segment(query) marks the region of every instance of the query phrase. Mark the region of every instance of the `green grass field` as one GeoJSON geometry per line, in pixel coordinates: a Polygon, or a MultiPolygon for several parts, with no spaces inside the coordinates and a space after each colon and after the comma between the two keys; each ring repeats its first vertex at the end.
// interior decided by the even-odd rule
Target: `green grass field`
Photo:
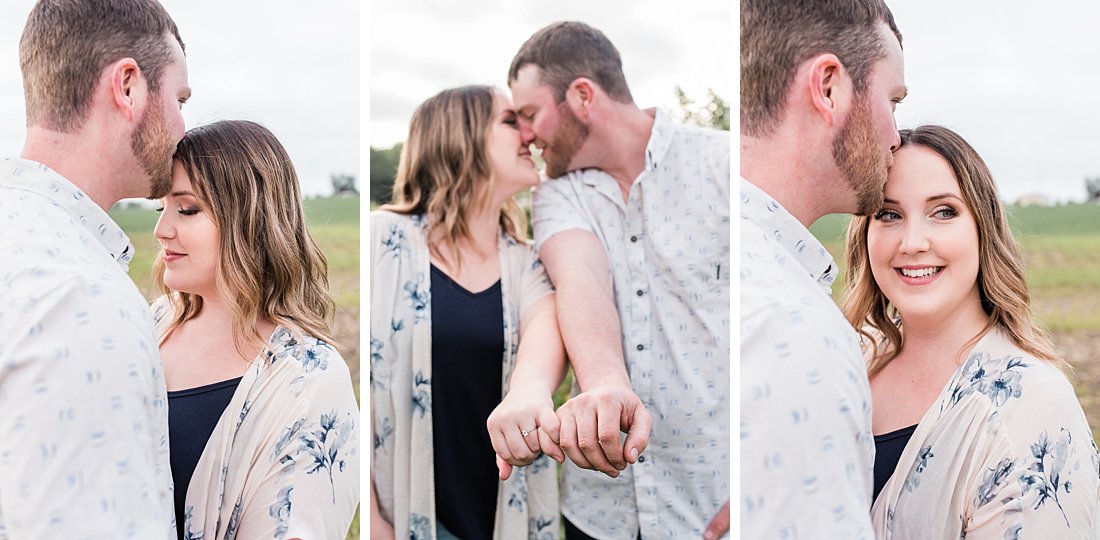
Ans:
{"type": "MultiPolygon", "coordinates": [[[[304,204],[311,233],[328,260],[330,290],[338,306],[334,328],[339,350],[349,366],[357,398],[360,394],[359,377],[360,356],[359,263],[359,198],[306,199],[304,204]]],[[[153,230],[159,214],[152,209],[126,209],[112,211],[111,216],[125,231],[137,251],[130,267],[130,276],[150,301],[160,295],[153,290],[150,270],[153,260],[159,249],[159,245],[153,235],[153,230]]],[[[347,540],[360,538],[358,511],[348,534],[347,540]]]]}
{"type": "MultiPolygon", "coordinates": [[[[1075,386],[1095,436],[1100,440],[1100,361],[1100,286],[1100,205],[1071,205],[1062,207],[1008,207],[1009,221],[1023,253],[1032,300],[1032,309],[1041,324],[1051,332],[1062,354],[1075,368],[1075,386]]],[[[833,289],[835,299],[840,300],[843,294],[844,264],[843,253],[844,235],[848,221],[847,215],[828,215],[814,224],[810,229],[829,251],[842,269],[833,289]]]]}

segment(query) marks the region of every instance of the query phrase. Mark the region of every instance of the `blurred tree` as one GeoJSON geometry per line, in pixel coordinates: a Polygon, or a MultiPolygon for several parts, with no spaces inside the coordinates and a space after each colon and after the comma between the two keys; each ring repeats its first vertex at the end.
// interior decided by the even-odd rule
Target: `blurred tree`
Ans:
{"type": "Polygon", "coordinates": [[[378,205],[389,203],[392,198],[392,187],[396,177],[397,168],[403,144],[399,143],[390,148],[384,149],[370,147],[370,183],[369,192],[370,200],[378,205]]]}
{"type": "Polygon", "coordinates": [[[1096,177],[1085,177],[1085,184],[1087,196],[1086,201],[1091,203],[1100,202],[1100,176],[1096,177]]]}
{"type": "Polygon", "coordinates": [[[707,90],[707,101],[702,105],[696,105],[694,100],[688,97],[681,87],[676,86],[674,90],[680,107],[678,117],[681,122],[730,131],[730,114],[729,105],[711,89],[707,90]]]}
{"type": "Polygon", "coordinates": [[[333,197],[344,196],[359,195],[359,190],[357,186],[357,178],[353,175],[343,173],[331,174],[330,179],[333,189],[333,197]]]}

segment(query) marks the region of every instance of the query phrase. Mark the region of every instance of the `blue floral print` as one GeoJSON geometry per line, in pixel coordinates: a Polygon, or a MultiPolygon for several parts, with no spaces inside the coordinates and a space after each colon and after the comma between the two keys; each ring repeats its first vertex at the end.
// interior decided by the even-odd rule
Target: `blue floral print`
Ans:
{"type": "Polygon", "coordinates": [[[1005,458],[998,463],[996,467],[988,469],[983,473],[982,482],[979,487],[974,500],[974,507],[979,508],[992,501],[1010,476],[1014,468],[1013,460],[1005,458]]]}
{"type": "Polygon", "coordinates": [[[320,422],[317,428],[301,435],[300,440],[301,444],[300,451],[305,452],[313,459],[313,463],[308,466],[306,471],[309,475],[322,470],[327,471],[332,488],[333,501],[335,505],[335,485],[332,480],[333,470],[343,471],[346,465],[341,452],[347,442],[353,426],[346,422],[339,422],[337,412],[334,410],[321,416],[320,422]]]}
{"type": "Polygon", "coordinates": [[[294,489],[293,485],[288,485],[279,490],[276,501],[269,509],[269,515],[277,521],[275,533],[275,539],[284,539],[289,528],[288,523],[292,507],[291,496],[294,489]]]}
{"type": "Polygon", "coordinates": [[[422,419],[431,408],[431,381],[423,376],[423,372],[418,370],[414,379],[414,385],[412,393],[412,399],[414,411],[419,414],[422,419]]]}
{"type": "Polygon", "coordinates": [[[1062,476],[1071,450],[1072,434],[1063,428],[1059,439],[1055,441],[1050,440],[1046,431],[1042,433],[1039,439],[1031,445],[1031,460],[1026,470],[1018,476],[1023,495],[1035,492],[1033,508],[1037,510],[1050,500],[1060,509],[1067,526],[1071,525],[1059,498],[1059,492],[1070,493],[1073,484],[1062,476]]]}
{"type": "Polygon", "coordinates": [[[406,298],[414,313],[414,323],[419,323],[425,318],[430,300],[430,293],[423,286],[424,277],[422,273],[417,275],[416,281],[407,281],[403,288],[406,294],[406,298]]]}

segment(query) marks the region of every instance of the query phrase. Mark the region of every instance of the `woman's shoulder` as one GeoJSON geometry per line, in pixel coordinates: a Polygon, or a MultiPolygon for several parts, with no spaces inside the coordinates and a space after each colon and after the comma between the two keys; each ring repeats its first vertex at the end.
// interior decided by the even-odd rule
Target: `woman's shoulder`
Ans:
{"type": "Polygon", "coordinates": [[[385,209],[371,211],[369,219],[372,228],[378,226],[391,226],[411,228],[422,228],[425,223],[425,217],[420,214],[404,214],[385,209]]]}
{"type": "Polygon", "coordinates": [[[268,360],[274,366],[282,366],[299,371],[311,378],[337,378],[350,380],[350,371],[343,357],[334,345],[323,340],[294,329],[278,326],[269,343],[268,360]]]}
{"type": "Polygon", "coordinates": [[[1055,363],[1038,357],[1020,348],[1004,332],[995,329],[973,349],[952,383],[952,399],[957,402],[968,394],[982,395],[980,402],[989,404],[991,410],[1003,416],[1015,418],[1022,416],[1037,418],[1052,416],[1068,418],[1067,414],[1074,413],[1083,419],[1082,409],[1071,382],[1055,363]]]}

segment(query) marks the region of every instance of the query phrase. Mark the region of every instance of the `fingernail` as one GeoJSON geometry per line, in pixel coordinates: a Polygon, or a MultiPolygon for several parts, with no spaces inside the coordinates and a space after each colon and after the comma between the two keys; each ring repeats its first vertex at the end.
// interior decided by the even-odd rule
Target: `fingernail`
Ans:
{"type": "Polygon", "coordinates": [[[630,454],[632,461],[636,462],[638,458],[639,453],[637,448],[636,447],[632,447],[630,451],[630,454]]]}
{"type": "Polygon", "coordinates": [[[704,536],[705,540],[715,540],[715,534],[709,530],[704,533],[704,536]]]}

